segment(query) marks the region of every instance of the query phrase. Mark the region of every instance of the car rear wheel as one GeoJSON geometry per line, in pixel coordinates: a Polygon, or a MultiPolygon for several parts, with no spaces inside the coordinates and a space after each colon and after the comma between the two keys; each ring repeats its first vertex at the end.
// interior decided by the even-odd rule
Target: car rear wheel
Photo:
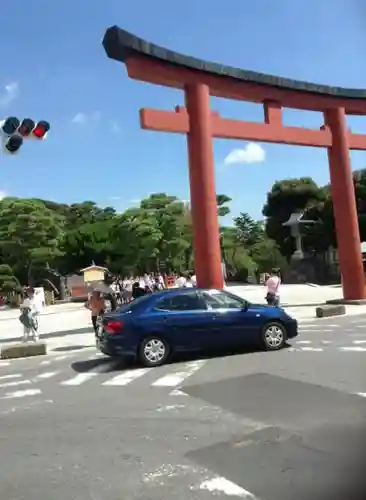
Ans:
{"type": "Polygon", "coordinates": [[[265,350],[271,351],[282,349],[286,341],[286,331],[284,327],[281,323],[275,322],[270,322],[265,325],[262,332],[262,344],[265,350]]]}
{"type": "Polygon", "coordinates": [[[143,340],[139,348],[139,360],[141,364],[148,367],[152,367],[159,366],[164,364],[168,358],[170,351],[169,346],[165,340],[158,336],[151,336],[143,340]]]}

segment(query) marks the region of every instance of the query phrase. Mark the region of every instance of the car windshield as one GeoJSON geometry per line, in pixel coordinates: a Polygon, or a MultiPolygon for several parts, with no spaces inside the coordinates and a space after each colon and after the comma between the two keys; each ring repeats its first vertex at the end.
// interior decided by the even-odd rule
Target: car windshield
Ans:
{"type": "Polygon", "coordinates": [[[210,296],[218,303],[223,307],[227,307],[230,304],[233,308],[236,302],[236,306],[245,307],[248,305],[247,301],[241,297],[229,292],[220,290],[212,289],[205,292],[210,296]]]}

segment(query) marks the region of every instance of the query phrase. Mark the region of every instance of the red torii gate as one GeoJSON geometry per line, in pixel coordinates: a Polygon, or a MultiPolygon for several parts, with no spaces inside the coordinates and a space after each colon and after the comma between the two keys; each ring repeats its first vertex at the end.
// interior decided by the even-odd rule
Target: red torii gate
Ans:
{"type": "Polygon", "coordinates": [[[152,130],[188,134],[189,174],[194,240],[195,267],[199,286],[221,288],[223,284],[215,185],[212,137],[225,138],[327,148],[340,265],[342,276],[344,298],[348,300],[364,299],[366,294],[356,205],[349,149],[366,150],[366,134],[352,134],[346,127],[345,115],[366,115],[366,90],[348,89],[331,87],[281,78],[224,66],[185,56],[150,43],[115,26],[106,30],[103,45],[108,57],[124,63],[131,78],[146,82],[184,90],[186,107],[176,107],[175,111],[140,109],[141,128],[152,130]],[[264,111],[264,124],[222,118],[210,109],[210,95],[262,104],[264,111]],[[318,130],[282,126],[282,107],[323,112],[325,124],[318,130]]]}

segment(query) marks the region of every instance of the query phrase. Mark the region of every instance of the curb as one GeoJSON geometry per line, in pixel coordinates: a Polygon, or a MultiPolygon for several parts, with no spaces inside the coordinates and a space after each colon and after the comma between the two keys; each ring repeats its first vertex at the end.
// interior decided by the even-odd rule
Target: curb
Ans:
{"type": "Polygon", "coordinates": [[[284,303],[280,304],[280,307],[286,308],[285,307],[289,308],[296,307],[314,307],[323,306],[327,304],[327,302],[317,302],[315,303],[304,303],[296,304],[284,303]]]}

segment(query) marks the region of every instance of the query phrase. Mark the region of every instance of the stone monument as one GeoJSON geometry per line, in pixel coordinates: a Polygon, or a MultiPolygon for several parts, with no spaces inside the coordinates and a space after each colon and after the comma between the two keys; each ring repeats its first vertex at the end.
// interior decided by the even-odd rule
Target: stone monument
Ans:
{"type": "Polygon", "coordinates": [[[285,278],[286,283],[296,283],[313,282],[317,281],[316,278],[313,263],[304,253],[303,249],[302,240],[301,226],[307,224],[315,224],[317,221],[304,219],[304,213],[302,212],[291,213],[289,220],[282,225],[290,228],[291,235],[295,240],[296,249],[291,258],[290,267],[285,278]]]}

